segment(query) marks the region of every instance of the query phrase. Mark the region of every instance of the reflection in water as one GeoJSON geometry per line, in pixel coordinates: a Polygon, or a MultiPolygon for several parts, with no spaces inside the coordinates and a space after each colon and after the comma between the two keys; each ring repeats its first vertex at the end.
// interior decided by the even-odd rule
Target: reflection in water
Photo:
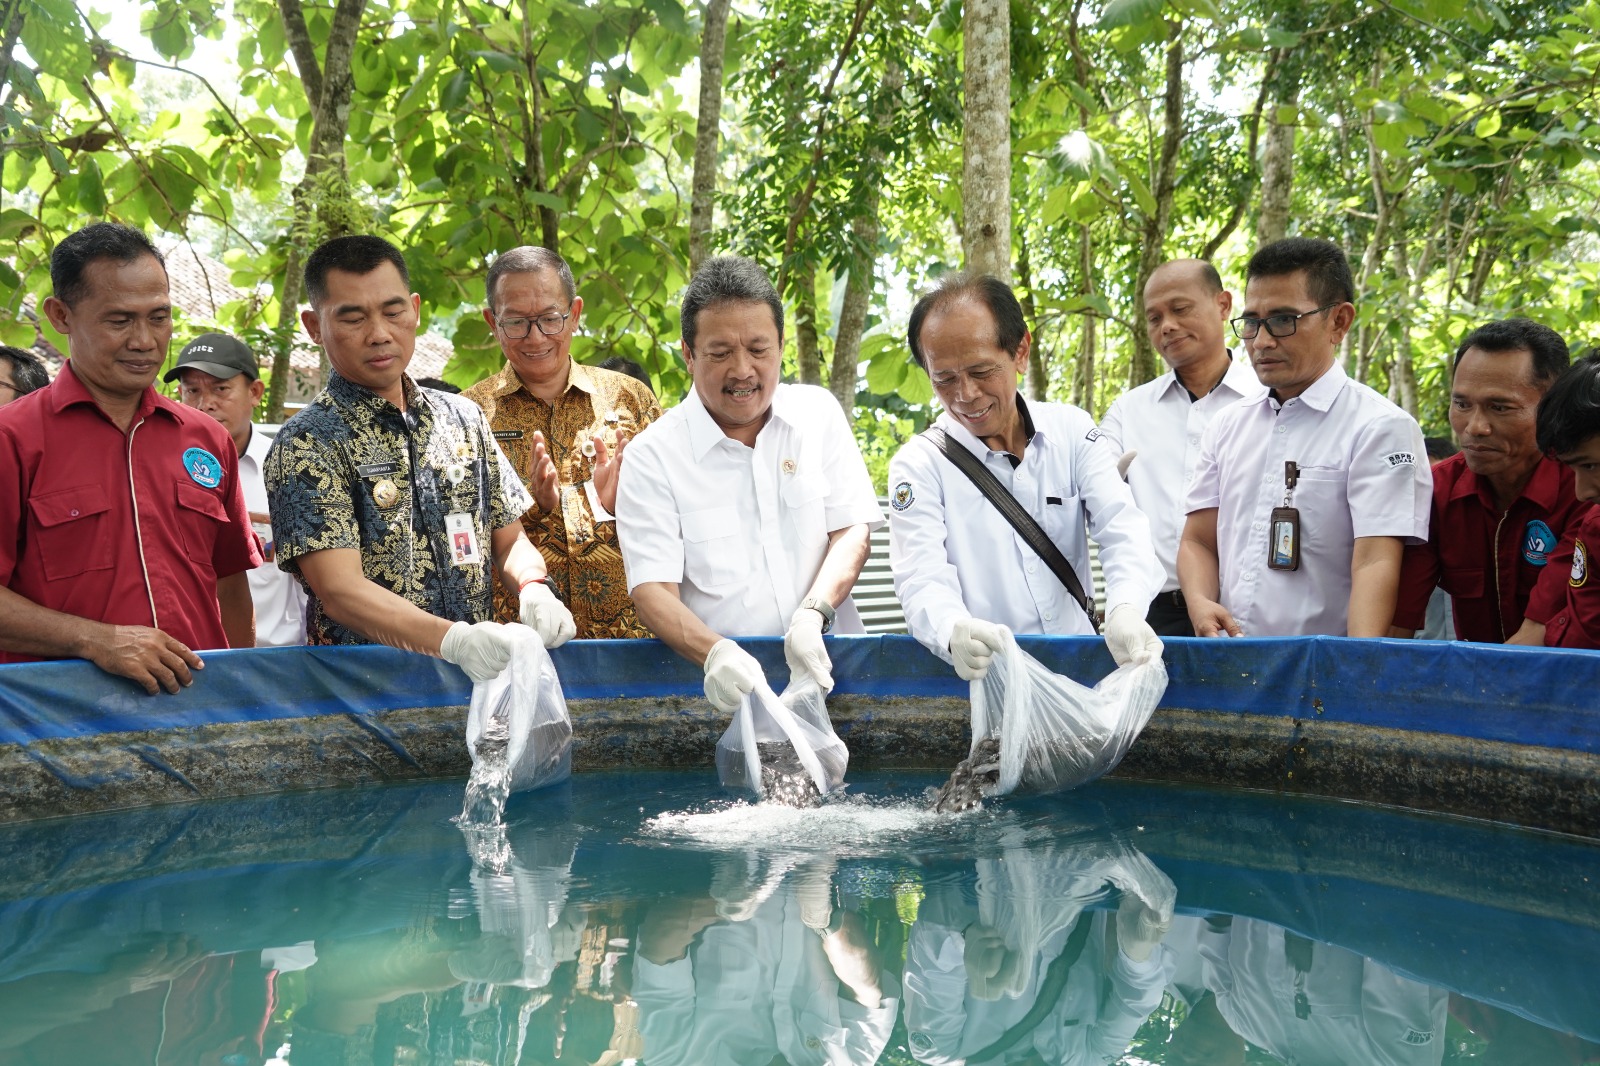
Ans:
{"type": "Polygon", "coordinates": [[[1600,1061],[1593,960],[1600,951],[1595,847],[1349,808],[1111,783],[1047,801],[1007,803],[952,818],[921,809],[924,780],[888,781],[812,812],[703,801],[703,781],[681,775],[606,775],[512,803],[508,827],[457,827],[460,784],[349,791],[0,828],[0,995],[0,1064],[135,1063],[223,1066],[752,1064],[1079,1063],[1569,1066],[1600,1061]],[[1423,888],[1398,886],[1396,868],[1428,852],[1456,856],[1461,872],[1413,869],[1423,888]],[[1309,865],[1356,871],[1368,849],[1377,881],[1304,874],[1309,865]],[[1209,856],[1242,848],[1250,861],[1230,870],[1209,856]],[[1315,855],[1296,842],[1323,838],[1315,855]]]}

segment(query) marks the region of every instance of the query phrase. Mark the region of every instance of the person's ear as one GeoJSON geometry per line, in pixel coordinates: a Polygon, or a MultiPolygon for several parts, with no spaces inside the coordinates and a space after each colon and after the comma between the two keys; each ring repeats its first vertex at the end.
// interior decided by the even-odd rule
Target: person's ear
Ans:
{"type": "Polygon", "coordinates": [[[42,306],[47,318],[56,332],[64,336],[70,334],[70,307],[58,298],[52,295],[46,298],[42,306]]]}
{"type": "Polygon", "coordinates": [[[1026,376],[1031,348],[1031,332],[1025,331],[1016,353],[1016,370],[1019,375],[1026,376]]]}
{"type": "Polygon", "coordinates": [[[250,382],[248,389],[251,400],[253,406],[259,405],[265,393],[266,387],[266,383],[258,377],[250,382]]]}
{"type": "Polygon", "coordinates": [[[1332,340],[1335,345],[1340,344],[1352,325],[1355,315],[1355,306],[1349,302],[1344,302],[1335,307],[1330,313],[1330,327],[1332,340]]]}
{"type": "Polygon", "coordinates": [[[322,330],[320,316],[314,308],[308,308],[301,312],[301,319],[302,325],[312,342],[320,345],[322,341],[322,330]]]}

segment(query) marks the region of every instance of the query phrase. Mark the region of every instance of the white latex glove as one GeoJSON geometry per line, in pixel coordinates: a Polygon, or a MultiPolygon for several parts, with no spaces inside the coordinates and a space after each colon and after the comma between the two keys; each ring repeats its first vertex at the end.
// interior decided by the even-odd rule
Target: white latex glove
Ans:
{"type": "Polygon", "coordinates": [[[1127,480],[1127,472],[1133,461],[1137,456],[1137,450],[1129,450],[1121,455],[1117,461],[1117,471],[1119,476],[1125,481],[1127,480]]]}
{"type": "Polygon", "coordinates": [[[723,638],[713,645],[704,662],[704,686],[707,699],[721,712],[732,713],[738,710],[742,697],[765,680],[760,663],[731,639],[723,638]]]}
{"type": "Polygon", "coordinates": [[[1000,651],[1003,645],[1001,629],[998,625],[974,618],[968,618],[955,622],[949,646],[957,674],[964,681],[980,680],[986,676],[992,657],[1000,651]]]}
{"type": "Polygon", "coordinates": [[[791,672],[791,682],[809,674],[825,692],[832,690],[831,661],[824,644],[822,630],[823,616],[812,608],[800,608],[792,617],[784,638],[785,657],[791,672]]]}
{"type": "Polygon", "coordinates": [[[498,676],[509,663],[512,645],[504,625],[493,622],[481,622],[473,624],[457,621],[447,632],[441,644],[440,655],[445,660],[461,667],[473,682],[487,682],[498,676]]]}
{"type": "Polygon", "coordinates": [[[530,582],[520,590],[520,621],[535,631],[547,649],[558,646],[575,637],[576,628],[573,616],[569,608],[559,600],[546,582],[530,582]]]}
{"type": "Polygon", "coordinates": [[[1141,665],[1160,657],[1165,649],[1163,643],[1133,604],[1123,603],[1113,607],[1106,618],[1104,636],[1108,649],[1119,667],[1130,663],[1141,665]]]}
{"type": "Polygon", "coordinates": [[[1117,910],[1116,923],[1119,950],[1134,962],[1143,962],[1148,960],[1170,928],[1171,917],[1164,917],[1131,894],[1125,894],[1117,910]]]}

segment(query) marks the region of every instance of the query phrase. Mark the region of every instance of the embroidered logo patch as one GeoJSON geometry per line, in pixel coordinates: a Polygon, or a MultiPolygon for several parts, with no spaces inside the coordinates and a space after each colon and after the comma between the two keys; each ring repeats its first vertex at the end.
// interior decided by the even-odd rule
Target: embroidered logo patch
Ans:
{"type": "Polygon", "coordinates": [[[1573,559],[1569,583],[1574,588],[1585,586],[1588,576],[1588,561],[1586,548],[1582,540],[1575,540],[1574,544],[1573,559]]]}
{"type": "Polygon", "coordinates": [[[1425,1046],[1433,1041],[1434,1035],[1434,1030],[1420,1030],[1413,1028],[1409,1028],[1402,1039],[1405,1044],[1412,1046],[1425,1046]]]}
{"type": "Polygon", "coordinates": [[[216,456],[203,448],[189,448],[183,454],[183,463],[185,470],[193,481],[205,488],[212,489],[220,486],[223,475],[223,468],[216,456]]]}
{"type": "Polygon", "coordinates": [[[1542,567],[1548,563],[1549,554],[1554,548],[1557,542],[1554,533],[1544,521],[1534,520],[1527,523],[1522,549],[1523,558],[1531,565],[1542,567]]]}
{"type": "Polygon", "coordinates": [[[1412,452],[1394,452],[1383,457],[1391,468],[1403,466],[1415,466],[1415,458],[1412,452]]]}
{"type": "Polygon", "coordinates": [[[1092,428],[1085,434],[1085,439],[1090,442],[1097,441],[1101,436],[1101,432],[1096,428],[1092,428]]]}
{"type": "Polygon", "coordinates": [[[894,510],[904,512],[914,503],[914,496],[911,484],[907,482],[902,482],[895,486],[891,499],[891,505],[894,510]]]}

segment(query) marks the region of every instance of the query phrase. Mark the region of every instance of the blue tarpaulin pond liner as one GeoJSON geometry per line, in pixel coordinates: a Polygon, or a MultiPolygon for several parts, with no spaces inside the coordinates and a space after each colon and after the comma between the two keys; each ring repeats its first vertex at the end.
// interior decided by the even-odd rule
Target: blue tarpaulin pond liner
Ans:
{"type": "MultiPolygon", "coordinates": [[[[1600,653],[1446,643],[1315,638],[1166,641],[1170,682],[1161,708],[1116,773],[1123,776],[1312,793],[1471,815],[1600,838],[1600,653]]],[[[191,689],[154,697],[81,661],[0,666],[0,822],[182,800],[411,778],[465,775],[469,762],[462,734],[471,687],[461,671],[438,660],[381,647],[269,649],[211,652],[191,689]]],[[[573,713],[576,770],[638,766],[701,768],[713,782],[712,753],[725,721],[703,698],[701,672],[657,641],[574,641],[552,653],[573,713]]],[[[828,707],[855,767],[949,768],[967,752],[967,684],[907,636],[828,637],[837,685],[828,707]]],[[[1111,671],[1112,662],[1098,638],[1022,637],[1021,647],[1057,671],[1089,683],[1111,671]]],[[[787,677],[780,639],[743,640],[777,684],[787,677]]]]}

